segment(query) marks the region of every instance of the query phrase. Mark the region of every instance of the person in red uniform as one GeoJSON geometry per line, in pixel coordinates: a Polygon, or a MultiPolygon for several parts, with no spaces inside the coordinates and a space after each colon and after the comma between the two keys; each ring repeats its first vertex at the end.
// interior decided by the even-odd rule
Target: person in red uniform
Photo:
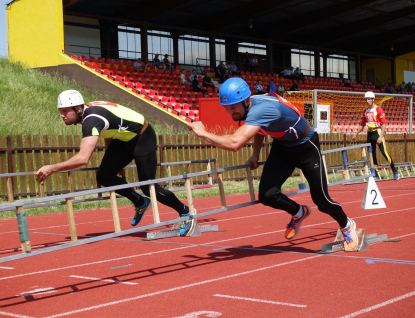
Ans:
{"type": "Polygon", "coordinates": [[[368,130],[367,137],[367,142],[371,144],[373,160],[375,168],[375,179],[380,179],[376,168],[378,165],[376,154],[376,145],[378,145],[381,152],[384,157],[385,157],[393,172],[395,181],[399,179],[399,174],[395,167],[394,163],[387,151],[386,144],[384,137],[387,125],[385,114],[382,108],[381,108],[375,104],[375,94],[369,90],[365,95],[366,101],[369,107],[364,111],[362,119],[359,127],[356,133],[352,136],[352,141],[356,141],[357,135],[362,131],[366,125],[368,130]]]}

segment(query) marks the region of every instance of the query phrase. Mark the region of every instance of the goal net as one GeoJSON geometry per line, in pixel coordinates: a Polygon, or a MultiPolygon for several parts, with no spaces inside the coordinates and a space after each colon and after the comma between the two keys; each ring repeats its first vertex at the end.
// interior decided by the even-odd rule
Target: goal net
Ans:
{"type": "MultiPolygon", "coordinates": [[[[326,90],[312,90],[308,91],[288,91],[284,94],[284,98],[290,101],[300,109],[304,111],[304,115],[317,130],[319,133],[340,132],[351,133],[357,130],[362,118],[363,112],[367,107],[364,97],[365,92],[336,91],[326,90]]],[[[375,93],[375,104],[380,107],[385,111],[388,126],[387,131],[394,132],[412,132],[414,128],[413,125],[413,96],[404,94],[393,94],[375,93]]]]}

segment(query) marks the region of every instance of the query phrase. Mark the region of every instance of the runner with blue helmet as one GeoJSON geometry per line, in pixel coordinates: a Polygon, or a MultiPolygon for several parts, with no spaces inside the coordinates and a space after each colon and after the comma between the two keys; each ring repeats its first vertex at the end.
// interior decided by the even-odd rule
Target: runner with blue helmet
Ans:
{"type": "Polygon", "coordinates": [[[234,121],[245,121],[244,125],[240,126],[232,135],[217,135],[207,132],[202,122],[194,122],[189,124],[189,128],[198,136],[205,139],[215,146],[230,151],[237,151],[254,138],[253,155],[247,160],[251,165],[251,169],[257,169],[261,149],[265,136],[271,136],[274,140],[261,177],[258,196],[261,203],[288,212],[292,217],[286,228],[285,235],[286,239],[293,239],[299,234],[301,223],[311,214],[311,208],[306,205],[301,205],[286,196],[281,190],[282,185],[291,175],[295,168],[300,168],[308,181],[312,199],[320,211],[329,215],[338,223],[344,238],[344,251],[355,251],[359,249],[355,222],[347,217],[340,204],[332,200],[329,195],[324,165],[321,155],[318,134],[295,106],[279,95],[272,93],[251,96],[250,86],[241,78],[233,77],[224,82],[219,91],[219,103],[223,105],[234,121]]]}

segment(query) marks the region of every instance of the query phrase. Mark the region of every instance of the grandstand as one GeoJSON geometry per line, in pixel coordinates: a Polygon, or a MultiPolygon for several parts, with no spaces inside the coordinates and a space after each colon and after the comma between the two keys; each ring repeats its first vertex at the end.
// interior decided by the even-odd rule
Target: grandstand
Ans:
{"type": "MultiPolygon", "coordinates": [[[[312,90],[326,90],[332,93],[319,94],[318,101],[333,103],[331,132],[352,132],[356,130],[364,103],[358,95],[336,94],[332,92],[364,92],[370,90],[380,94],[384,85],[389,82],[394,87],[404,79],[404,72],[414,70],[413,34],[406,31],[414,26],[415,7],[409,3],[391,4],[378,0],[360,4],[347,2],[327,5],[323,0],[281,2],[271,8],[259,5],[258,1],[186,1],[161,8],[147,1],[127,2],[120,6],[117,1],[105,1],[105,5],[89,5],[83,1],[34,0],[32,1],[11,1],[7,7],[8,22],[9,54],[11,61],[21,62],[30,67],[39,67],[47,71],[61,71],[63,66],[70,63],[87,68],[119,89],[127,90],[143,104],[139,111],[153,111],[156,116],[178,121],[181,125],[199,119],[202,96],[179,82],[181,68],[186,69],[188,77],[191,68],[199,68],[199,74],[208,72],[214,77],[214,68],[220,60],[234,60],[239,66],[240,76],[246,80],[253,91],[255,83],[260,80],[265,88],[272,77],[276,85],[283,84],[286,98],[299,99],[308,102],[313,100],[312,90]],[[138,56],[149,62],[154,54],[149,41],[150,36],[153,43],[158,36],[163,43],[170,40],[170,55],[175,66],[173,71],[155,68],[147,62],[147,73],[135,72],[132,63],[138,56]],[[305,68],[300,66],[305,76],[298,82],[301,93],[295,97],[289,90],[295,80],[282,77],[281,70],[297,61],[301,64],[305,57],[311,66],[305,68]],[[186,43],[209,43],[202,48],[208,51],[206,59],[186,56],[192,51],[182,50],[186,43]],[[259,55],[259,64],[256,70],[247,70],[243,65],[244,51],[259,55]],[[395,25],[393,51],[388,40],[384,40],[392,31],[391,23],[402,19],[408,23],[403,30],[395,25]],[[278,32],[271,32],[271,26],[277,22],[283,25],[294,18],[298,23],[295,28],[283,28],[278,32]],[[135,45],[133,49],[120,47],[120,31],[135,45]],[[249,28],[240,24],[239,16],[249,16],[249,28]],[[332,25],[328,29],[322,15],[330,17],[332,25]],[[211,17],[219,13],[221,23],[213,23],[211,17]],[[333,62],[348,66],[338,70],[333,68],[333,62]],[[351,87],[344,87],[342,78],[350,80],[351,87]],[[371,32],[382,33],[375,37],[364,35],[371,32]],[[41,10],[46,6],[50,9],[46,12],[41,10]],[[148,14],[156,9],[157,14],[148,14]],[[209,22],[200,25],[201,20],[209,22]],[[293,59],[296,53],[299,60],[293,59]]],[[[413,114],[412,107],[405,98],[395,97],[387,100],[379,99],[375,101],[385,109],[389,123],[388,130],[392,132],[413,131],[413,114]]],[[[217,98],[217,93],[208,89],[209,98],[217,98]]],[[[92,83],[84,83],[85,87],[92,87],[92,83]]],[[[95,83],[94,89],[102,85],[95,83]]]]}
{"type": "MultiPolygon", "coordinates": [[[[296,80],[284,78],[275,73],[241,71],[240,77],[244,79],[250,87],[252,93],[254,93],[254,87],[259,79],[265,88],[272,78],[276,85],[284,84],[285,92],[284,97],[292,100],[313,101],[314,90],[329,90],[333,92],[320,93],[317,100],[333,103],[333,116],[331,132],[338,132],[351,133],[357,131],[366,104],[361,95],[348,94],[344,92],[360,92],[373,91],[378,94],[375,102],[384,109],[388,117],[388,132],[402,132],[409,131],[409,125],[410,107],[408,98],[397,96],[385,97],[382,90],[376,89],[372,83],[368,82],[359,83],[351,80],[351,87],[345,87],[340,79],[318,78],[306,76],[304,80],[298,80],[300,92],[293,92],[288,90],[296,80]]],[[[100,57],[96,60],[93,56],[87,57],[83,55],[79,56],[68,53],[73,59],[85,66],[93,69],[101,75],[143,97],[173,114],[189,122],[199,121],[199,101],[204,96],[199,92],[193,92],[189,86],[180,84],[181,65],[177,65],[173,71],[155,68],[151,63],[147,63],[147,73],[136,72],[132,66],[135,60],[105,59],[100,57]]],[[[219,95],[208,87],[208,97],[215,98],[219,95]]],[[[313,122],[314,113],[309,108],[307,116],[313,122]]],[[[204,71],[214,77],[214,72],[205,67],[204,71]]],[[[186,71],[186,78],[190,75],[192,71],[186,71]]],[[[198,75],[198,80],[202,82],[202,77],[198,75]]]]}

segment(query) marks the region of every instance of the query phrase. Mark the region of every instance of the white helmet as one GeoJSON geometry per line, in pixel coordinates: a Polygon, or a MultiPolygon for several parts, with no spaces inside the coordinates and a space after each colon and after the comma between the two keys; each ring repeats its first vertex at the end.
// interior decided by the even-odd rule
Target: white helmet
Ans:
{"type": "Polygon", "coordinates": [[[74,90],[66,90],[61,93],[58,97],[57,104],[57,109],[61,108],[72,107],[84,104],[84,100],[82,96],[78,91],[74,90]]]}
{"type": "Polygon", "coordinates": [[[367,98],[375,98],[375,94],[371,91],[368,91],[366,92],[364,97],[367,98]]]}

